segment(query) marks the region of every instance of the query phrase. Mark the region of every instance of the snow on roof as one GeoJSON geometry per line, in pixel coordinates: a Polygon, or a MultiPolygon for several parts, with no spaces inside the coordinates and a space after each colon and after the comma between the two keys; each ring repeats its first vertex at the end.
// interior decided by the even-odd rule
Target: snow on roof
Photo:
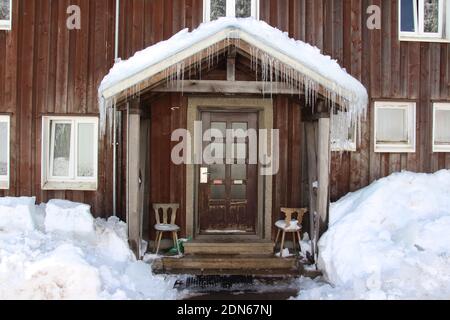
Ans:
{"type": "Polygon", "coordinates": [[[191,56],[208,48],[215,43],[231,38],[243,40],[259,50],[267,53],[308,78],[312,83],[313,88],[319,85],[326,89],[329,99],[338,97],[348,110],[359,118],[366,110],[368,103],[368,96],[365,87],[356,79],[350,75],[334,60],[322,54],[319,49],[301,41],[294,40],[286,34],[262,21],[251,18],[242,19],[232,18],[222,18],[215,21],[204,23],[190,33],[187,28],[181,31],[168,40],[160,42],[137,53],[128,60],[117,62],[103,80],[99,89],[99,96],[102,101],[107,100],[128,89],[180,62],[188,57],[179,54],[189,51],[191,56]]]}

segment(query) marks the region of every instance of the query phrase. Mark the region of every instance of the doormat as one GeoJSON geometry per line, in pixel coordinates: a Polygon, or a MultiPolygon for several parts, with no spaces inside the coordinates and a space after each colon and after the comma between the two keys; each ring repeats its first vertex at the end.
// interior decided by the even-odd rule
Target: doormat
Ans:
{"type": "Polygon", "coordinates": [[[174,289],[183,290],[187,290],[197,292],[202,292],[225,291],[231,292],[236,291],[255,292],[259,290],[262,285],[266,285],[271,286],[287,280],[286,278],[263,278],[251,276],[193,276],[191,277],[181,278],[177,280],[174,286],[174,289]]]}

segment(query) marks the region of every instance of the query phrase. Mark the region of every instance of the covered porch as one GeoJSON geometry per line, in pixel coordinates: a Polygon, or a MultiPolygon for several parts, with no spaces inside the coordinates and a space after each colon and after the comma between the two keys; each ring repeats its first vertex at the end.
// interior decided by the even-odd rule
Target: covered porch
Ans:
{"type": "Polygon", "coordinates": [[[281,207],[308,208],[308,215],[303,221],[303,232],[310,235],[311,241],[307,248],[310,264],[316,260],[317,241],[328,225],[330,161],[330,115],[338,109],[346,111],[355,123],[364,114],[367,101],[365,89],[334,62],[309,45],[289,39],[286,35],[262,22],[251,20],[223,19],[203,25],[192,33],[184,31],[170,39],[138,53],[128,60],[117,64],[103,82],[99,90],[105,116],[112,125],[115,149],[115,209],[126,213],[130,243],[137,256],[141,257],[146,253],[141,240],[151,242],[155,239],[153,203],[179,203],[176,222],[180,227],[180,236],[187,239],[184,258],[164,258],[154,265],[161,272],[205,274],[297,274],[303,270],[297,257],[279,258],[274,256],[275,222],[283,218],[281,207]],[[258,150],[267,147],[272,172],[267,172],[267,163],[250,163],[249,137],[240,142],[245,147],[234,156],[223,155],[224,164],[208,163],[202,158],[205,146],[202,137],[207,129],[221,130],[234,128],[256,129],[258,150]],[[180,138],[174,141],[172,134],[176,129],[185,129],[194,138],[199,135],[201,143],[188,144],[180,138]],[[181,143],[192,147],[192,154],[183,154],[181,163],[173,163],[173,149],[181,143]],[[277,137],[272,134],[264,136],[262,130],[279,133],[277,137]],[[202,128],[196,133],[196,125],[201,124],[202,128]]]}

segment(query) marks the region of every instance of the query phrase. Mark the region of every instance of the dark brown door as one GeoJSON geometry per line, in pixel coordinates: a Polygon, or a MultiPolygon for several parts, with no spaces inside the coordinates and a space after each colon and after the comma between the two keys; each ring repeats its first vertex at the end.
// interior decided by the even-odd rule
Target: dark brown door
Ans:
{"type": "Polygon", "coordinates": [[[200,177],[199,182],[199,218],[201,235],[255,235],[257,231],[258,209],[258,165],[249,163],[250,142],[256,140],[248,137],[227,137],[227,130],[241,130],[232,132],[243,132],[251,129],[255,129],[255,137],[258,127],[258,113],[250,113],[202,112],[203,132],[213,128],[215,132],[222,132],[224,138],[218,138],[213,134],[210,142],[205,142],[203,148],[204,152],[209,147],[208,153],[214,161],[209,160],[201,166],[198,173],[200,177]]]}

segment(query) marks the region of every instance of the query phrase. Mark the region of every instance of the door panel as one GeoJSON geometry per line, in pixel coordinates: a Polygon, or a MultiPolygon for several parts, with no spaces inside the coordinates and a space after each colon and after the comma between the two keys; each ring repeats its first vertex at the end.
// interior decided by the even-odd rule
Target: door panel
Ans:
{"type": "Polygon", "coordinates": [[[244,135],[248,129],[258,129],[258,113],[202,112],[203,131],[213,129],[211,142],[204,142],[203,150],[210,150],[214,163],[204,163],[200,171],[207,172],[207,178],[199,179],[199,217],[200,227],[199,234],[204,235],[237,234],[256,235],[258,212],[257,201],[258,187],[257,165],[249,164],[249,138],[244,135]],[[239,137],[230,140],[226,133],[227,129],[241,130],[238,133],[239,137]],[[223,138],[219,138],[217,134],[221,134],[223,138]]]}

